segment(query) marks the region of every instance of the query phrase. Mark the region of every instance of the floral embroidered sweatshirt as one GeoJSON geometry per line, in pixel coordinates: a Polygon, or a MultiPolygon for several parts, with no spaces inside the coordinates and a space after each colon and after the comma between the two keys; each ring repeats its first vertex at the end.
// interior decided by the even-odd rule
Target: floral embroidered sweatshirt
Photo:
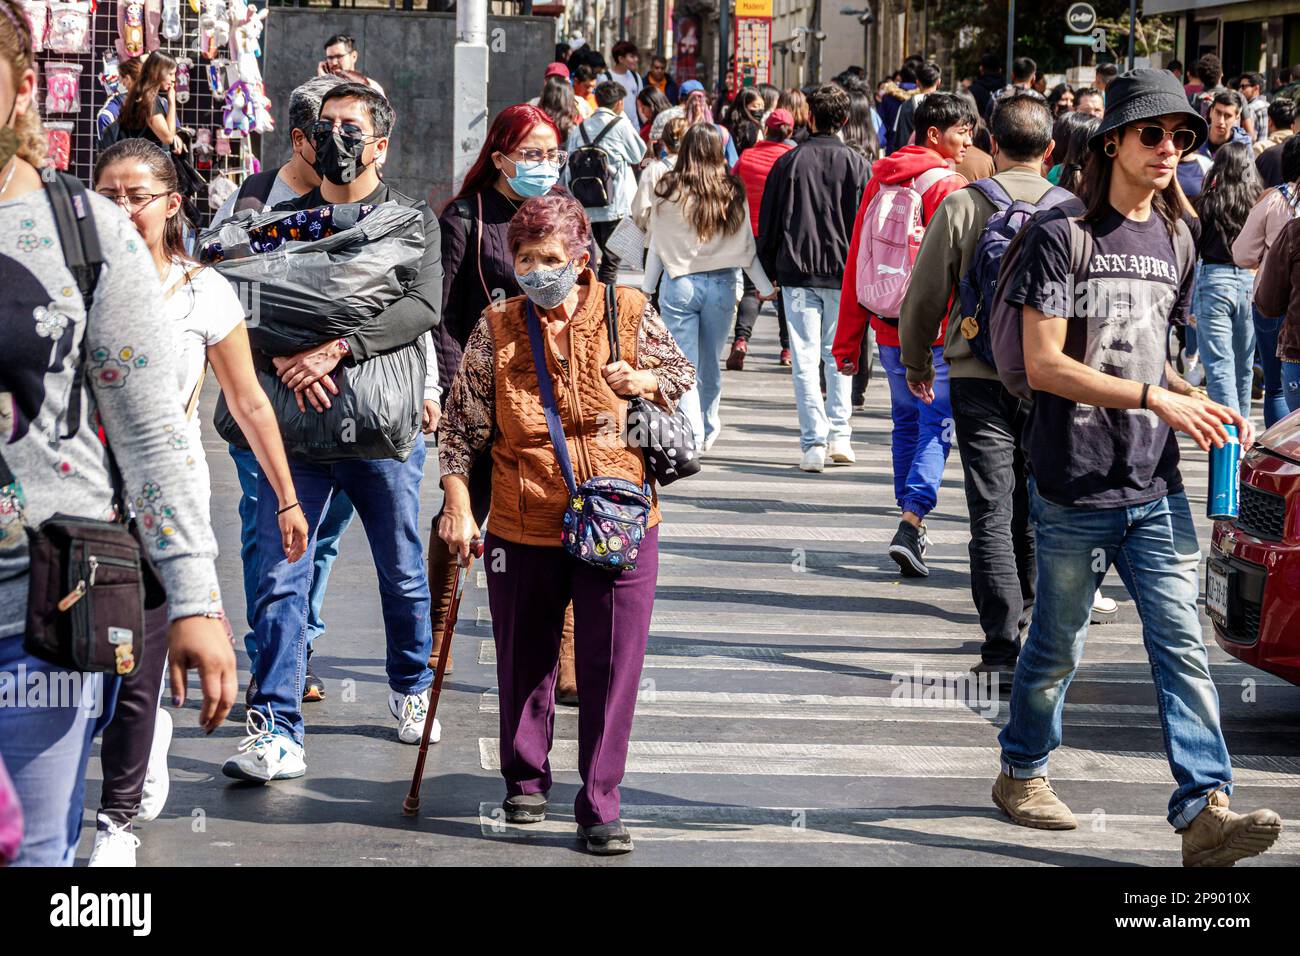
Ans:
{"type": "Polygon", "coordinates": [[[115,205],[92,194],[90,198],[105,261],[88,317],[73,276],[67,268],[46,193],[40,190],[0,203],[0,452],[16,480],[0,491],[0,637],[22,633],[25,621],[28,561],[24,524],[35,527],[56,513],[109,520],[114,512],[106,449],[97,434],[101,425],[125,479],[124,493],[139,518],[144,542],[166,585],[172,619],[220,610],[221,601],[215,568],[216,545],[199,474],[204,460],[191,449],[177,386],[178,332],[166,318],[156,267],[131,222],[115,205]],[[75,371],[82,361],[86,366],[80,401],[73,398],[75,371]],[[73,437],[67,438],[72,408],[79,422],[73,437]]]}

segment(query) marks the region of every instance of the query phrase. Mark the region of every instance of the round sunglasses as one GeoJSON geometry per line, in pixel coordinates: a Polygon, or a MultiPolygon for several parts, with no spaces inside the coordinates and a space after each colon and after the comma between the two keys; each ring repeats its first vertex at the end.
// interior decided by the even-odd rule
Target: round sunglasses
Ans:
{"type": "Polygon", "coordinates": [[[1170,131],[1159,125],[1133,126],[1138,133],[1140,143],[1144,147],[1150,149],[1158,148],[1164,141],[1166,137],[1170,138],[1176,150],[1180,153],[1187,152],[1195,142],[1196,136],[1195,131],[1185,128],[1181,128],[1170,131]]]}

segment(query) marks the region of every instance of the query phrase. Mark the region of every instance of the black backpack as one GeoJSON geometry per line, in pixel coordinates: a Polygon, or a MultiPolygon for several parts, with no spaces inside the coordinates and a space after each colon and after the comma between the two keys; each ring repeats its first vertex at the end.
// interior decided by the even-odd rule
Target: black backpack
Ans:
{"type": "Polygon", "coordinates": [[[584,124],[578,127],[583,144],[571,153],[568,160],[570,188],[571,193],[584,207],[591,208],[607,206],[612,200],[614,172],[609,153],[599,145],[604,136],[624,117],[616,116],[600,132],[593,140],[589,138],[584,124]]]}
{"type": "Polygon", "coordinates": [[[237,191],[237,197],[233,210],[235,214],[250,208],[256,214],[260,214],[267,206],[269,197],[281,167],[276,167],[252,174],[246,177],[237,191]]]}

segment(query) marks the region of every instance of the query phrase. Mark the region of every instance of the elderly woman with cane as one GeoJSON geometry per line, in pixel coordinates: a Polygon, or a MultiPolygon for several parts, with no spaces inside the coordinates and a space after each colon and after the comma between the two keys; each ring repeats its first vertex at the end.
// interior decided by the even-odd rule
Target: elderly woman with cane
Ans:
{"type": "Polygon", "coordinates": [[[631,837],[619,818],[619,796],[656,587],[659,508],[642,450],[628,446],[620,427],[628,400],[640,399],[670,410],[695,381],[693,369],[642,292],[618,287],[612,297],[587,266],[589,225],[582,207],[568,195],[551,194],[525,202],[510,223],[507,239],[523,294],[484,311],[468,342],[439,429],[440,462],[446,502],[437,532],[452,552],[466,560],[478,532],[472,513],[467,477],[476,458],[490,453],[493,465],[491,501],[484,549],[500,697],[500,757],[507,795],[503,805],[508,822],[531,823],[545,819],[552,778],[548,757],[553,735],[553,693],[565,607],[573,600],[576,668],[580,698],[578,763],[582,784],[575,803],[575,821],[590,853],[611,854],[631,851],[631,837]]]}

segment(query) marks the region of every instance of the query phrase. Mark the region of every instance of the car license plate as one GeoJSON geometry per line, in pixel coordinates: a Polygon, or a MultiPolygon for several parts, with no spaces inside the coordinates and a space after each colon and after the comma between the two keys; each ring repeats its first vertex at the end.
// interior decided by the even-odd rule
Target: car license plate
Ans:
{"type": "Polygon", "coordinates": [[[1207,567],[1206,594],[1206,607],[1212,617],[1221,625],[1227,626],[1228,618],[1229,577],[1227,572],[1210,563],[1207,567]]]}

